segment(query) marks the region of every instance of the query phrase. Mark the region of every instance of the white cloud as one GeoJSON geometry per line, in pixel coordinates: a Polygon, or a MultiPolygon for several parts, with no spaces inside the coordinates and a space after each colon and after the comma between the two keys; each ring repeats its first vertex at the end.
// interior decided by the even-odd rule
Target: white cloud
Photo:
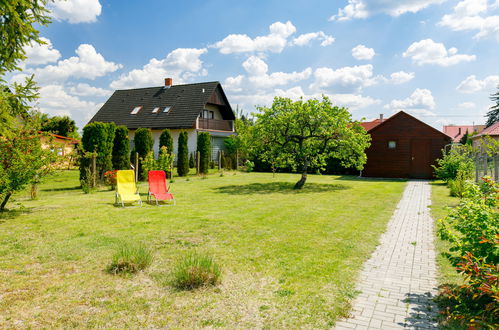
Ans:
{"type": "Polygon", "coordinates": [[[373,48],[369,48],[361,44],[359,45],[358,45],[352,49],[352,55],[355,59],[360,60],[370,60],[375,56],[375,52],[373,48]]]}
{"type": "Polygon", "coordinates": [[[45,64],[57,61],[61,56],[60,52],[56,49],[54,49],[52,44],[50,40],[46,38],[42,37],[40,39],[46,44],[42,44],[34,43],[29,45],[24,48],[27,58],[24,62],[27,65],[38,65],[45,64]]]}
{"type": "Polygon", "coordinates": [[[493,90],[497,86],[499,85],[499,75],[494,75],[488,76],[481,80],[477,79],[475,75],[471,75],[467,77],[467,78],[460,82],[456,89],[460,92],[469,94],[472,93],[489,90],[493,90]]]}
{"type": "Polygon", "coordinates": [[[38,102],[39,109],[44,113],[52,115],[67,115],[76,121],[77,126],[81,127],[87,123],[90,118],[94,115],[101,105],[91,101],[84,101],[75,96],[70,95],[65,91],[63,86],[59,85],[48,85],[41,87],[39,91],[40,95],[38,102]]]}
{"type": "Polygon", "coordinates": [[[405,99],[401,100],[393,100],[388,104],[384,106],[386,109],[390,109],[396,112],[402,110],[414,113],[419,113],[421,114],[426,111],[427,112],[431,109],[435,109],[435,102],[432,94],[430,90],[426,89],[421,89],[417,88],[411,95],[405,99]]]}
{"type": "Polygon", "coordinates": [[[202,76],[207,74],[207,70],[203,68],[203,63],[200,58],[201,55],[207,52],[206,48],[201,49],[191,48],[178,48],[169,53],[165,58],[160,60],[153,58],[145,65],[140,69],[135,69],[125,74],[121,75],[118,79],[113,81],[110,85],[112,89],[121,89],[141,87],[156,86],[161,85],[165,77],[173,77],[173,84],[183,83],[196,76],[202,76]]]}
{"type": "Polygon", "coordinates": [[[469,110],[470,109],[474,109],[476,108],[476,104],[472,102],[463,102],[459,104],[458,103],[458,108],[463,109],[469,110]]]}
{"type": "Polygon", "coordinates": [[[258,89],[269,88],[276,86],[286,85],[293,82],[296,82],[307,79],[312,75],[312,68],[307,68],[300,72],[293,72],[289,73],[281,72],[275,72],[268,75],[268,65],[261,59],[255,56],[250,56],[242,65],[243,67],[248,74],[248,80],[251,85],[246,87],[258,89]]]}
{"type": "Polygon", "coordinates": [[[374,85],[378,82],[378,77],[373,77],[373,66],[369,64],[359,66],[343,67],[335,70],[331,68],[325,67],[317,68],[314,73],[315,81],[309,86],[313,90],[323,90],[330,87],[341,87],[355,90],[359,90],[363,87],[374,85]]]}
{"type": "Polygon", "coordinates": [[[489,9],[494,9],[498,7],[499,2],[497,1],[489,6],[487,0],[465,0],[459,2],[454,8],[452,13],[443,16],[439,23],[439,25],[447,27],[454,31],[478,31],[473,38],[481,38],[489,36],[494,36],[499,42],[499,15],[488,15],[489,9]]]}
{"type": "Polygon", "coordinates": [[[455,47],[447,49],[444,44],[435,42],[431,39],[424,39],[410,45],[407,50],[403,53],[403,57],[410,57],[413,61],[415,63],[419,65],[429,64],[433,64],[441,66],[448,66],[455,65],[462,62],[468,62],[476,60],[476,56],[474,55],[457,54],[458,50],[455,47]]]}
{"type": "Polygon", "coordinates": [[[54,2],[48,2],[47,6],[50,11],[52,16],[57,20],[66,20],[70,23],[82,23],[95,22],[97,18],[101,13],[102,7],[99,0],[54,0],[54,2]]]}
{"type": "Polygon", "coordinates": [[[363,19],[375,14],[383,13],[392,16],[399,16],[408,12],[415,13],[431,5],[445,2],[447,0],[348,0],[348,4],[344,8],[340,8],[337,15],[331,16],[329,20],[338,20],[363,19]]]}
{"type": "Polygon", "coordinates": [[[224,90],[232,92],[240,92],[243,90],[242,85],[244,79],[244,75],[239,75],[235,77],[227,77],[225,80],[224,85],[223,83],[224,90]]]}
{"type": "Polygon", "coordinates": [[[89,85],[85,83],[79,83],[75,86],[71,86],[69,89],[69,93],[73,95],[80,96],[101,97],[107,97],[111,95],[113,93],[110,91],[105,89],[92,86],[89,85]]]}
{"type": "Polygon", "coordinates": [[[414,72],[410,72],[400,71],[399,72],[395,72],[390,75],[390,79],[389,82],[393,84],[402,84],[411,80],[415,77],[415,73],[414,72]]]}
{"type": "Polygon", "coordinates": [[[292,40],[291,44],[294,45],[299,46],[303,46],[307,45],[314,40],[318,40],[322,42],[320,45],[324,47],[329,45],[333,43],[335,40],[335,38],[331,36],[327,35],[322,31],[317,31],[319,32],[314,32],[303,34],[300,35],[292,40]]]}
{"type": "Polygon", "coordinates": [[[288,20],[286,23],[276,22],[270,25],[269,28],[270,34],[263,36],[259,36],[253,39],[245,34],[230,34],[222,40],[210,46],[211,47],[219,49],[220,53],[225,54],[251,52],[267,52],[280,53],[285,47],[287,43],[287,38],[296,32],[295,26],[288,20]]]}
{"type": "Polygon", "coordinates": [[[106,61],[102,55],[96,52],[95,48],[91,45],[87,44],[81,44],[75,52],[78,55],[64,60],[58,61],[56,65],[51,65],[31,70],[25,70],[29,73],[35,73],[35,80],[42,84],[50,84],[63,81],[69,78],[79,78],[94,79],[115,71],[122,67],[121,65],[113,62],[106,61]]]}

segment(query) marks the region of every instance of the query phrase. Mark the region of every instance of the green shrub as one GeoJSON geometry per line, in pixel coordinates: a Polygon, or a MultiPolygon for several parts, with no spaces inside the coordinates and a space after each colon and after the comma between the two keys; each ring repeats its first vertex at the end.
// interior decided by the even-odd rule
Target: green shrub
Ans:
{"type": "Polygon", "coordinates": [[[152,251],[143,245],[139,244],[122,243],[118,248],[112,258],[111,264],[107,266],[107,271],[112,274],[127,273],[133,274],[146,268],[151,264],[153,260],[153,256],[152,251]]]}
{"type": "Polygon", "coordinates": [[[154,160],[154,155],[152,151],[150,151],[144,158],[140,158],[140,163],[142,164],[141,169],[142,167],[142,178],[146,179],[148,176],[148,172],[152,170],[156,170],[157,168],[157,163],[155,159],[154,160]]]}
{"type": "Polygon", "coordinates": [[[194,157],[194,153],[190,153],[189,162],[189,167],[191,168],[195,168],[196,166],[194,157]]]}
{"type": "Polygon", "coordinates": [[[130,143],[128,135],[128,130],[126,126],[117,126],[115,132],[112,153],[112,159],[113,169],[118,170],[125,170],[130,168],[130,143]]]}
{"type": "MultiPolygon", "coordinates": [[[[140,128],[136,130],[134,138],[135,151],[139,154],[139,159],[147,159],[148,155],[153,149],[154,141],[152,135],[151,130],[146,128],[140,128]]],[[[142,176],[141,175],[141,179],[147,178],[143,176],[144,171],[142,167],[143,166],[142,162],[139,162],[139,172],[142,176]]]]}
{"type": "Polygon", "coordinates": [[[189,161],[188,157],[189,153],[188,146],[188,133],[184,131],[185,132],[180,132],[178,139],[178,154],[177,167],[178,175],[180,176],[184,176],[188,175],[189,171],[189,161]]]}
{"type": "Polygon", "coordinates": [[[432,165],[435,171],[435,176],[440,179],[447,181],[456,179],[459,171],[461,171],[463,176],[467,179],[473,177],[474,167],[474,163],[471,154],[472,149],[468,146],[454,146],[451,150],[440,159],[437,159],[437,166],[432,165]]]}
{"type": "Polygon", "coordinates": [[[155,168],[153,169],[165,171],[167,173],[168,177],[171,177],[171,172],[175,156],[173,153],[170,153],[166,146],[162,146],[159,151],[158,157],[155,168]]]}
{"type": "Polygon", "coordinates": [[[448,187],[450,191],[450,195],[456,197],[463,197],[464,193],[466,189],[466,182],[469,177],[465,172],[460,169],[459,168],[457,175],[455,179],[449,179],[447,182],[448,187]]]}
{"type": "MultiPolygon", "coordinates": [[[[115,132],[116,127],[114,123],[93,122],[93,123],[88,124],[83,128],[82,147],[84,153],[91,152],[97,152],[96,161],[97,175],[98,179],[102,179],[105,171],[111,170],[113,166],[112,161],[112,155],[115,132]]],[[[91,162],[87,157],[80,160],[80,179],[84,179],[85,169],[90,166],[91,162]]]]}
{"type": "Polygon", "coordinates": [[[246,160],[245,164],[246,172],[252,172],[254,168],[254,166],[255,166],[253,162],[249,160],[246,160]]]}
{"type": "Polygon", "coordinates": [[[159,147],[161,150],[161,147],[165,146],[170,153],[173,153],[174,151],[173,140],[170,130],[166,129],[162,131],[162,132],[159,139],[159,147]]]}
{"type": "Polygon", "coordinates": [[[200,154],[200,173],[203,174],[208,174],[209,166],[210,166],[211,154],[211,138],[208,132],[203,132],[198,135],[197,144],[197,150],[200,154]]]}
{"type": "Polygon", "coordinates": [[[213,258],[209,256],[192,253],[178,260],[174,268],[173,273],[172,285],[178,289],[187,290],[191,290],[202,286],[217,285],[220,281],[221,273],[220,268],[213,258]]]}

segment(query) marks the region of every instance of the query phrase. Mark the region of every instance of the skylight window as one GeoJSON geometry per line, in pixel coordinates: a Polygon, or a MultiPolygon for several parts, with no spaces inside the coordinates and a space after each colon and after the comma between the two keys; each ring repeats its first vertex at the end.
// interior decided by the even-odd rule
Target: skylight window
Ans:
{"type": "Polygon", "coordinates": [[[158,113],[158,112],[160,108],[159,107],[155,107],[152,111],[152,113],[158,113]]]}
{"type": "Polygon", "coordinates": [[[138,113],[142,108],[142,106],[137,106],[132,110],[131,114],[134,115],[138,113]]]}
{"type": "Polygon", "coordinates": [[[172,106],[166,106],[163,111],[164,113],[168,113],[170,111],[171,107],[172,106]]]}

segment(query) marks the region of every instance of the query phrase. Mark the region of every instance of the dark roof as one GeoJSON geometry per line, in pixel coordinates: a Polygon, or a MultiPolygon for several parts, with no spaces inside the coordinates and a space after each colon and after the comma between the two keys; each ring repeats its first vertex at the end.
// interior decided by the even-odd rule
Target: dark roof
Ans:
{"type": "Polygon", "coordinates": [[[234,114],[219,82],[210,82],[176,85],[166,88],[164,86],[124,90],[117,90],[113,94],[89,122],[113,122],[117,125],[123,125],[133,130],[141,127],[159,129],[170,128],[191,128],[195,126],[196,119],[207,103],[215,104],[219,106],[223,120],[235,120],[234,114]],[[142,106],[141,110],[135,115],[130,114],[136,106],[142,106]],[[162,112],[166,106],[172,107],[168,113],[162,112]],[[156,114],[152,112],[156,106],[160,108],[156,114]]]}

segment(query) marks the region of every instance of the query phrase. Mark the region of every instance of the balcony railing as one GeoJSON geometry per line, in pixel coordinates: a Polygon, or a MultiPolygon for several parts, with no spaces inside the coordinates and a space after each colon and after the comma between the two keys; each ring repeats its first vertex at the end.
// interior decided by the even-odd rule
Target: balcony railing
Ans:
{"type": "Polygon", "coordinates": [[[220,120],[210,119],[198,118],[198,128],[203,129],[213,130],[228,131],[233,131],[233,121],[231,120],[220,120]]]}

